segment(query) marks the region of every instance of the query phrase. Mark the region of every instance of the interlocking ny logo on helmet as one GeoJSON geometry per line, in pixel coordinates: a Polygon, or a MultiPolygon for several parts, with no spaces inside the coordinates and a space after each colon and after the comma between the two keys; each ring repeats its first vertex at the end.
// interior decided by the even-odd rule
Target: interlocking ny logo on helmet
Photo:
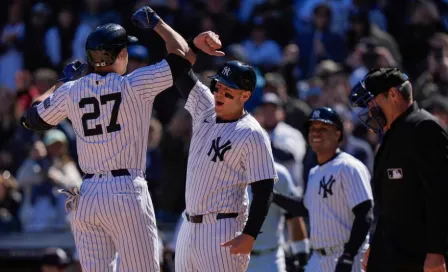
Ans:
{"type": "Polygon", "coordinates": [[[231,71],[230,68],[231,67],[225,66],[222,71],[222,75],[224,75],[228,77],[231,71]]]}
{"type": "Polygon", "coordinates": [[[217,74],[210,77],[208,77],[212,79],[216,82],[220,82],[230,88],[248,91],[252,92],[255,88],[256,84],[256,74],[253,68],[248,65],[238,61],[229,61],[224,64],[219,70],[217,74]]]}

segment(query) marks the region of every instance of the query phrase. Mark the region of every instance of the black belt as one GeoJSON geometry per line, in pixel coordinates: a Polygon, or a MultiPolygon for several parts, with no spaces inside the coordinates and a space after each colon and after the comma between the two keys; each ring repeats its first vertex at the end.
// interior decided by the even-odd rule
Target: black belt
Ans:
{"type": "MultiPolygon", "coordinates": [[[[193,216],[186,213],[186,217],[188,222],[195,223],[202,223],[203,221],[203,216],[205,215],[195,215],[193,216]]],[[[218,213],[216,217],[217,220],[228,218],[236,218],[238,215],[238,213],[218,213]]]]}
{"type": "MultiPolygon", "coordinates": [[[[118,169],[116,170],[112,170],[110,171],[112,175],[112,176],[116,177],[121,176],[129,176],[131,175],[129,171],[126,169],[118,169]]],[[[84,179],[88,179],[92,178],[95,174],[85,174],[84,177],[84,179]]],[[[103,175],[104,174],[99,174],[99,177],[102,177],[103,175]]]]}
{"type": "Polygon", "coordinates": [[[273,252],[278,250],[278,247],[274,247],[276,248],[270,248],[262,250],[252,250],[251,255],[256,256],[258,256],[273,252]]]}

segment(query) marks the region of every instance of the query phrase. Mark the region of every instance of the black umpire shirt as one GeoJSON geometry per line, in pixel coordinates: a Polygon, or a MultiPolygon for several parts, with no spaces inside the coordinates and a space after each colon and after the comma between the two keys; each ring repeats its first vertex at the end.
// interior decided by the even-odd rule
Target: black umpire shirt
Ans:
{"type": "Polygon", "coordinates": [[[375,158],[372,186],[378,219],[375,233],[371,245],[371,249],[368,264],[368,272],[407,272],[422,271],[427,253],[436,253],[445,254],[447,249],[448,217],[448,135],[433,115],[422,109],[414,102],[403,114],[394,121],[386,134],[375,158]]]}

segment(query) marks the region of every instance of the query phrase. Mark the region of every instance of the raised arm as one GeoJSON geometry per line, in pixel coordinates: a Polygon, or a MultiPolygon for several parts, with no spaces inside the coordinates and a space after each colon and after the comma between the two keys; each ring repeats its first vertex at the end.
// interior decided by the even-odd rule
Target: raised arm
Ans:
{"type": "Polygon", "coordinates": [[[87,65],[76,60],[65,66],[62,73],[62,77],[58,81],[58,83],[53,86],[42,95],[37,98],[32,104],[30,108],[24,113],[20,120],[22,126],[30,130],[39,131],[47,130],[58,124],[61,121],[66,118],[67,114],[65,108],[65,97],[70,83],[66,83],[79,78],[82,74],[87,65]]]}
{"type": "Polygon", "coordinates": [[[156,64],[138,69],[128,76],[132,88],[142,95],[143,99],[151,102],[157,94],[168,88],[181,77],[187,74],[196,58],[196,53],[199,49],[208,54],[218,56],[224,55],[223,52],[217,51],[221,46],[218,36],[210,31],[199,34],[190,44],[191,48],[184,38],[167,24],[149,7],[145,6],[134,13],[131,20],[138,27],[142,29],[151,29],[157,32],[161,36],[165,43],[168,54],[165,59],[156,64]]]}

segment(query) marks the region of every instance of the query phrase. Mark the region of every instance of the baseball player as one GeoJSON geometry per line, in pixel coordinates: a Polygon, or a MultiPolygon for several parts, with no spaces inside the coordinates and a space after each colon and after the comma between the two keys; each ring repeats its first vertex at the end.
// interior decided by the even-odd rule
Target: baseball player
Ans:
{"type": "MultiPolygon", "coordinates": [[[[128,75],[124,76],[128,59],[127,46],[137,41],[137,38],[127,35],[124,28],[116,24],[108,24],[100,26],[91,32],[86,42],[86,53],[93,72],[79,79],[65,83],[41,103],[35,104],[24,115],[21,122],[27,128],[38,131],[51,128],[66,118],[70,119],[77,137],[77,148],[80,166],[85,175],[80,191],[71,190],[65,206],[69,209],[73,233],[83,271],[110,271],[117,251],[120,257],[119,271],[159,271],[158,237],[153,207],[144,176],[145,156],[152,106],[155,96],[172,85],[174,80],[181,74],[187,73],[195,56],[184,39],[160,19],[154,11],[148,7],[143,7],[131,16],[133,23],[139,27],[154,30],[164,39],[168,53],[167,57],[157,64],[138,69],[128,75]]],[[[209,53],[213,52],[204,39],[211,33],[201,33],[195,40],[196,46],[209,53]]],[[[79,62],[67,67],[65,80],[72,80],[74,74],[78,75],[83,66],[79,62]]]]}
{"type": "Polygon", "coordinates": [[[362,266],[361,259],[367,243],[367,236],[373,217],[373,204],[369,171],[363,163],[347,153],[339,151],[338,147],[343,138],[343,124],[336,112],[327,107],[314,109],[311,113],[308,124],[308,142],[317,156],[318,165],[311,169],[307,188],[305,192],[303,201],[294,201],[289,197],[274,192],[274,202],[294,215],[304,215],[309,214],[311,234],[310,238],[311,246],[314,250],[305,271],[316,272],[343,272],[348,271],[360,272],[362,266]]]}
{"type": "Polygon", "coordinates": [[[192,271],[245,271],[249,261],[249,256],[269,208],[274,182],[277,177],[274,165],[270,143],[268,136],[255,119],[244,110],[244,103],[249,99],[256,85],[256,75],[253,68],[238,61],[230,61],[225,63],[212,78],[210,89],[197,80],[192,71],[184,82],[175,83],[184,95],[188,97],[185,107],[191,114],[193,123],[193,135],[191,140],[187,170],[186,193],[186,210],[183,215],[185,219],[181,227],[177,241],[175,266],[176,270],[185,272],[192,271]],[[251,185],[253,200],[248,214],[248,185],[251,185]]]}
{"type": "MultiPolygon", "coordinates": [[[[291,243],[296,235],[293,231],[298,231],[293,222],[300,219],[296,217],[290,217],[286,218],[285,211],[276,205],[271,205],[261,229],[261,233],[255,242],[254,247],[251,253],[251,256],[247,272],[271,272],[275,271],[282,272],[287,272],[287,266],[285,260],[285,255],[284,246],[286,246],[284,226],[285,226],[285,218],[288,225],[288,236],[291,243]]],[[[274,186],[274,190],[283,194],[299,197],[300,195],[294,184],[292,177],[287,169],[282,165],[275,162],[274,164],[278,176],[278,180],[274,186]]],[[[250,189],[249,192],[249,197],[252,202],[252,194],[250,189]]]]}

